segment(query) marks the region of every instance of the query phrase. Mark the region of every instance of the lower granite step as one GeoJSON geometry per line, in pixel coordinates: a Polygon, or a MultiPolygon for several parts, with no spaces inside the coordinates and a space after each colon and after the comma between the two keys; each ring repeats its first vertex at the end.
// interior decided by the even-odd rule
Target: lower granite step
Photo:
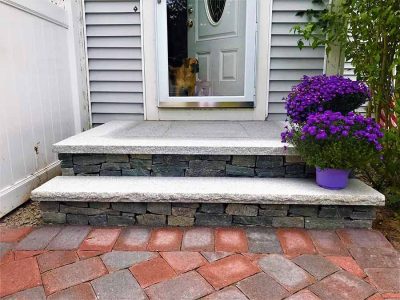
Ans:
{"type": "Polygon", "coordinates": [[[318,187],[312,179],[286,178],[174,177],[73,177],[63,176],[54,178],[32,192],[32,200],[41,201],[44,221],[51,223],[58,223],[104,225],[128,225],[132,224],[151,225],[169,225],[180,226],[203,225],[227,226],[232,225],[258,225],[280,227],[324,228],[361,227],[370,227],[375,216],[374,207],[384,205],[384,196],[357,179],[351,179],[348,188],[338,191],[328,190],[318,187]]]}

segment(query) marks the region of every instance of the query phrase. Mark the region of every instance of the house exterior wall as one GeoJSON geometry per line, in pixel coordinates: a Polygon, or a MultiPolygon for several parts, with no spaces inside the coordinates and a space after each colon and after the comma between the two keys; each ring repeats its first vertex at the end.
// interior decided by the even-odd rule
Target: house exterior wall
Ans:
{"type": "Polygon", "coordinates": [[[220,118],[237,119],[258,119],[285,120],[285,112],[283,98],[287,95],[293,85],[297,84],[303,75],[315,75],[323,73],[325,60],[323,47],[316,49],[309,47],[299,50],[297,46],[298,37],[289,31],[293,25],[306,21],[305,17],[296,16],[297,11],[312,8],[319,9],[307,0],[272,0],[272,6],[265,5],[266,1],[259,2],[259,7],[272,11],[259,13],[260,18],[269,18],[259,20],[258,39],[264,43],[263,47],[258,46],[258,51],[262,51],[269,64],[259,59],[257,63],[258,77],[266,80],[257,81],[257,86],[266,85],[266,88],[257,87],[258,96],[257,101],[257,107],[252,114],[249,109],[213,110],[167,110],[157,109],[155,103],[156,93],[149,89],[155,89],[156,85],[155,80],[156,76],[147,63],[143,64],[148,68],[142,71],[142,62],[144,53],[152,62],[157,60],[153,53],[156,46],[155,37],[151,37],[149,42],[144,42],[143,52],[141,39],[148,37],[142,37],[143,27],[149,20],[154,22],[154,14],[152,10],[156,4],[150,1],[140,3],[140,0],[102,1],[98,0],[84,0],[85,6],[91,102],[92,123],[96,125],[112,120],[169,119],[216,119],[220,118]],[[147,86],[143,83],[144,77],[149,81],[147,86]],[[255,110],[262,108],[262,115],[255,110]],[[138,9],[136,13],[132,10],[136,5],[138,9]],[[271,27],[267,31],[264,27],[271,27]]]}
{"type": "Polygon", "coordinates": [[[65,10],[43,0],[0,0],[0,34],[1,38],[0,49],[0,88],[1,92],[0,107],[0,218],[7,213],[29,199],[31,190],[43,183],[60,172],[59,163],[56,155],[52,151],[52,144],[72,135],[76,132],[74,119],[73,94],[74,87],[70,76],[72,71],[70,63],[69,48],[69,35],[68,16],[65,10]]]}

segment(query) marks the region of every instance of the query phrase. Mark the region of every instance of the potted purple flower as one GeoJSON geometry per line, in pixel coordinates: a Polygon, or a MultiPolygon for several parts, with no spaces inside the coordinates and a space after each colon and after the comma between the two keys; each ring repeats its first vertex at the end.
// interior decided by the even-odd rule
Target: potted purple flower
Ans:
{"type": "Polygon", "coordinates": [[[382,148],[379,140],[383,135],[378,124],[373,119],[351,112],[346,115],[328,110],[320,113],[315,113],[308,115],[306,121],[300,124],[292,122],[291,127],[282,133],[282,141],[293,144],[306,163],[316,167],[316,183],[322,187],[330,189],[342,189],[347,186],[349,174],[352,169],[365,166],[371,159],[378,155],[382,148]]]}
{"type": "Polygon", "coordinates": [[[286,100],[285,98],[287,114],[291,122],[298,123],[305,122],[309,114],[317,112],[321,112],[329,110],[346,114],[356,109],[370,99],[370,95],[368,87],[364,83],[357,81],[353,81],[342,76],[333,76],[320,75],[311,77],[304,76],[301,83],[293,87],[286,100]]]}

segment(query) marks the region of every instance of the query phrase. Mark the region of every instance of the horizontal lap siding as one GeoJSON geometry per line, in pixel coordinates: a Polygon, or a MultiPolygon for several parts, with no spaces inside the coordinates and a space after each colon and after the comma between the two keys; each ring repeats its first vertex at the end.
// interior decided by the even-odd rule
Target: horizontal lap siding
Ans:
{"type": "Polygon", "coordinates": [[[306,47],[301,50],[297,47],[297,42],[300,37],[289,31],[294,25],[306,22],[306,18],[302,17],[296,16],[297,11],[304,10],[312,8],[317,9],[321,7],[311,5],[311,0],[273,0],[271,38],[270,69],[268,106],[269,113],[268,120],[284,120],[286,116],[284,105],[282,98],[287,96],[293,86],[298,83],[303,75],[317,75],[323,73],[324,59],[324,48],[313,49],[310,47],[306,47]]]}
{"type": "Polygon", "coordinates": [[[144,109],[143,104],[143,89],[141,35],[140,14],[140,0],[122,0],[118,1],[90,0],[85,0],[85,6],[87,45],[88,54],[92,120],[93,125],[99,124],[114,120],[143,120],[144,109]],[[133,12],[136,5],[138,13],[133,12]]]}

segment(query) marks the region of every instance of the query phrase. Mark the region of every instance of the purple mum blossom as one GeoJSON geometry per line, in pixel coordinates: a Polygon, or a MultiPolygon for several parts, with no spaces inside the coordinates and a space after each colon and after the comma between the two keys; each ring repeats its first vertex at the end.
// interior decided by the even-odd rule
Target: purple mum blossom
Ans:
{"type": "MultiPolygon", "coordinates": [[[[325,111],[326,105],[331,104],[339,98],[351,95],[359,95],[363,102],[367,101],[370,97],[370,93],[366,85],[361,82],[351,80],[342,76],[332,76],[320,75],[311,77],[304,76],[301,83],[293,87],[292,90],[286,99],[286,106],[287,114],[295,123],[303,122],[307,119],[308,115],[317,112],[321,112],[325,111]]],[[[345,112],[345,113],[349,111],[357,107],[353,107],[345,112]]],[[[352,101],[346,99],[347,104],[352,101]]],[[[357,102],[358,107],[360,103],[357,102]]],[[[352,125],[351,123],[347,125],[352,125]]]]}

